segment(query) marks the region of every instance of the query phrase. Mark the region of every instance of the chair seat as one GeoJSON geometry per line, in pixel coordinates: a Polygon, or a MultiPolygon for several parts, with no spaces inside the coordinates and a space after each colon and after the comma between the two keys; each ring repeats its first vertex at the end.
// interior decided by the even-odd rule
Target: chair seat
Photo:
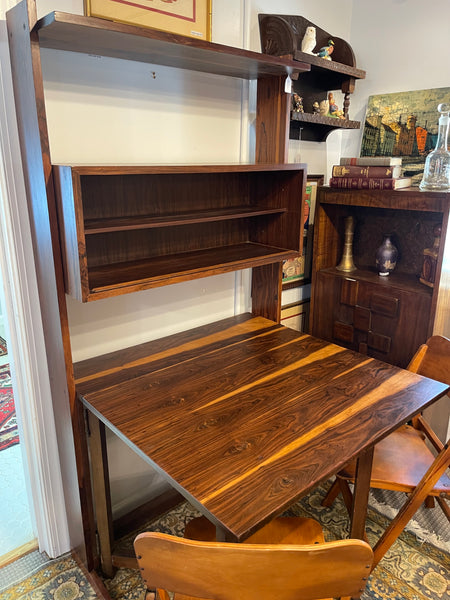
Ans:
{"type": "MultiPolygon", "coordinates": [[[[435,457],[426,445],[422,432],[406,424],[375,445],[371,479],[371,487],[399,491],[412,492],[432,463],[435,457]]],[[[450,479],[445,472],[429,495],[437,496],[443,493],[450,494],[450,479]]],[[[355,478],[356,461],[352,461],[339,472],[339,477],[350,480],[355,478]]]]}
{"type": "MultiPolygon", "coordinates": [[[[303,545],[324,543],[323,531],[320,524],[316,520],[307,518],[295,517],[280,517],[274,519],[247,539],[246,538],[245,543],[259,544],[296,544],[303,545]]],[[[192,520],[186,525],[185,534],[186,538],[199,541],[207,541],[211,542],[216,540],[216,529],[214,525],[204,517],[200,517],[192,520]]],[[[174,594],[174,600],[210,600],[208,599],[201,599],[181,594],[174,594]]],[[[323,600],[332,600],[330,597],[323,600]]],[[[274,598],[276,594],[274,590],[274,598]]]]}

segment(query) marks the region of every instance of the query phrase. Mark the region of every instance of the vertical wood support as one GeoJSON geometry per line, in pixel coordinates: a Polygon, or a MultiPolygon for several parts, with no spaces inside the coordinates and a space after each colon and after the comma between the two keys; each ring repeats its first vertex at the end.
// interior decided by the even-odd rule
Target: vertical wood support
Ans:
{"type": "Polygon", "coordinates": [[[258,80],[257,89],[256,145],[256,163],[287,163],[288,153],[289,125],[291,95],[285,92],[285,77],[267,77],[258,80]]]}
{"type": "Polygon", "coordinates": [[[91,456],[93,487],[95,501],[97,530],[99,539],[101,568],[104,574],[111,579],[114,575],[114,570],[112,562],[113,529],[109,477],[106,442],[105,427],[103,423],[99,421],[93,413],[89,412],[88,417],[89,422],[90,438],[89,446],[91,456]]]}
{"type": "Polygon", "coordinates": [[[351,519],[351,525],[350,538],[365,539],[365,521],[367,513],[368,501],[374,449],[372,446],[360,453],[357,459],[351,519]]]}
{"type": "Polygon", "coordinates": [[[7,22],[14,91],[23,169],[35,262],[47,360],[49,368],[51,391],[57,429],[61,465],[66,484],[65,489],[70,535],[71,540],[80,539],[79,528],[79,513],[81,504],[84,538],[80,546],[75,549],[90,569],[94,566],[95,539],[89,467],[83,420],[77,412],[67,311],[54,189],[49,147],[42,73],[38,35],[33,29],[37,19],[35,0],[23,0],[7,13],[7,22]],[[72,487],[70,480],[75,469],[75,460],[78,474],[79,499],[71,493],[72,487]],[[75,453],[74,459],[69,446],[73,434],[75,453]]]}
{"type": "Polygon", "coordinates": [[[281,309],[281,293],[282,271],[282,263],[279,262],[259,267],[253,268],[252,277],[252,313],[280,323],[281,309]]]}
{"type": "MultiPolygon", "coordinates": [[[[257,89],[256,147],[256,163],[284,163],[288,161],[288,148],[291,95],[285,92],[285,77],[267,77],[258,80],[257,89]]],[[[252,269],[252,313],[279,322],[281,314],[281,278],[282,262],[252,269]]]]}

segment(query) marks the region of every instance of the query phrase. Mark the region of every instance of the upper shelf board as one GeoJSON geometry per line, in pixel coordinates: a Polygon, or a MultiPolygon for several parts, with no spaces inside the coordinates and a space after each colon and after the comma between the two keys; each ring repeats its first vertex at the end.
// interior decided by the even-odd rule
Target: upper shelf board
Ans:
{"type": "Polygon", "coordinates": [[[310,70],[310,65],[300,62],[209,42],[148,28],[143,28],[92,17],[88,17],[59,12],[51,12],[36,23],[41,47],[130,60],[250,80],[271,76],[289,76],[294,79],[298,78],[298,74],[310,70]]]}

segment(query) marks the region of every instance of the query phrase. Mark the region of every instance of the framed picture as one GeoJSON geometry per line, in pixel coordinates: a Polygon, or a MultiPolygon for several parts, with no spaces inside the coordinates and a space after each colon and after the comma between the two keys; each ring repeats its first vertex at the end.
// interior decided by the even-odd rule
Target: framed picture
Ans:
{"type": "Polygon", "coordinates": [[[402,158],[403,176],[412,177],[412,185],[418,186],[422,179],[426,157],[430,151],[434,150],[437,138],[439,114],[436,107],[441,103],[448,103],[450,99],[450,87],[375,95],[369,97],[365,120],[360,153],[361,157],[392,156],[402,158]]]}
{"type": "Polygon", "coordinates": [[[307,332],[309,325],[309,319],[310,299],[287,305],[281,309],[281,313],[280,324],[292,329],[302,332],[307,332]]]}
{"type": "Polygon", "coordinates": [[[312,250],[313,241],[314,221],[315,210],[317,191],[318,185],[323,185],[324,179],[324,175],[307,175],[304,215],[304,227],[303,250],[302,255],[295,258],[284,261],[282,271],[282,289],[288,289],[303,285],[310,282],[311,274],[312,250]]]}
{"type": "Polygon", "coordinates": [[[211,6],[212,0],[85,0],[85,12],[87,16],[97,17],[119,22],[145,27],[149,27],[194,38],[211,41],[211,6]]]}

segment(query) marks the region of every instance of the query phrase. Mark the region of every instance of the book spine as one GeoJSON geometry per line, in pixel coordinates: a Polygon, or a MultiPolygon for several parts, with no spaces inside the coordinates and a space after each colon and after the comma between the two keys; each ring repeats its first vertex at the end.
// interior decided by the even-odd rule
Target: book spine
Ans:
{"type": "Polygon", "coordinates": [[[339,165],[372,166],[388,166],[401,165],[402,161],[401,157],[341,157],[339,165]]]}
{"type": "Polygon", "coordinates": [[[331,187],[351,189],[376,189],[387,190],[396,189],[396,179],[390,178],[381,178],[359,177],[331,177],[330,182],[331,187]]]}
{"type": "Polygon", "coordinates": [[[334,165],[332,171],[332,177],[367,177],[388,178],[400,175],[399,169],[387,166],[364,166],[350,165],[346,166],[340,165],[334,165]]]}

